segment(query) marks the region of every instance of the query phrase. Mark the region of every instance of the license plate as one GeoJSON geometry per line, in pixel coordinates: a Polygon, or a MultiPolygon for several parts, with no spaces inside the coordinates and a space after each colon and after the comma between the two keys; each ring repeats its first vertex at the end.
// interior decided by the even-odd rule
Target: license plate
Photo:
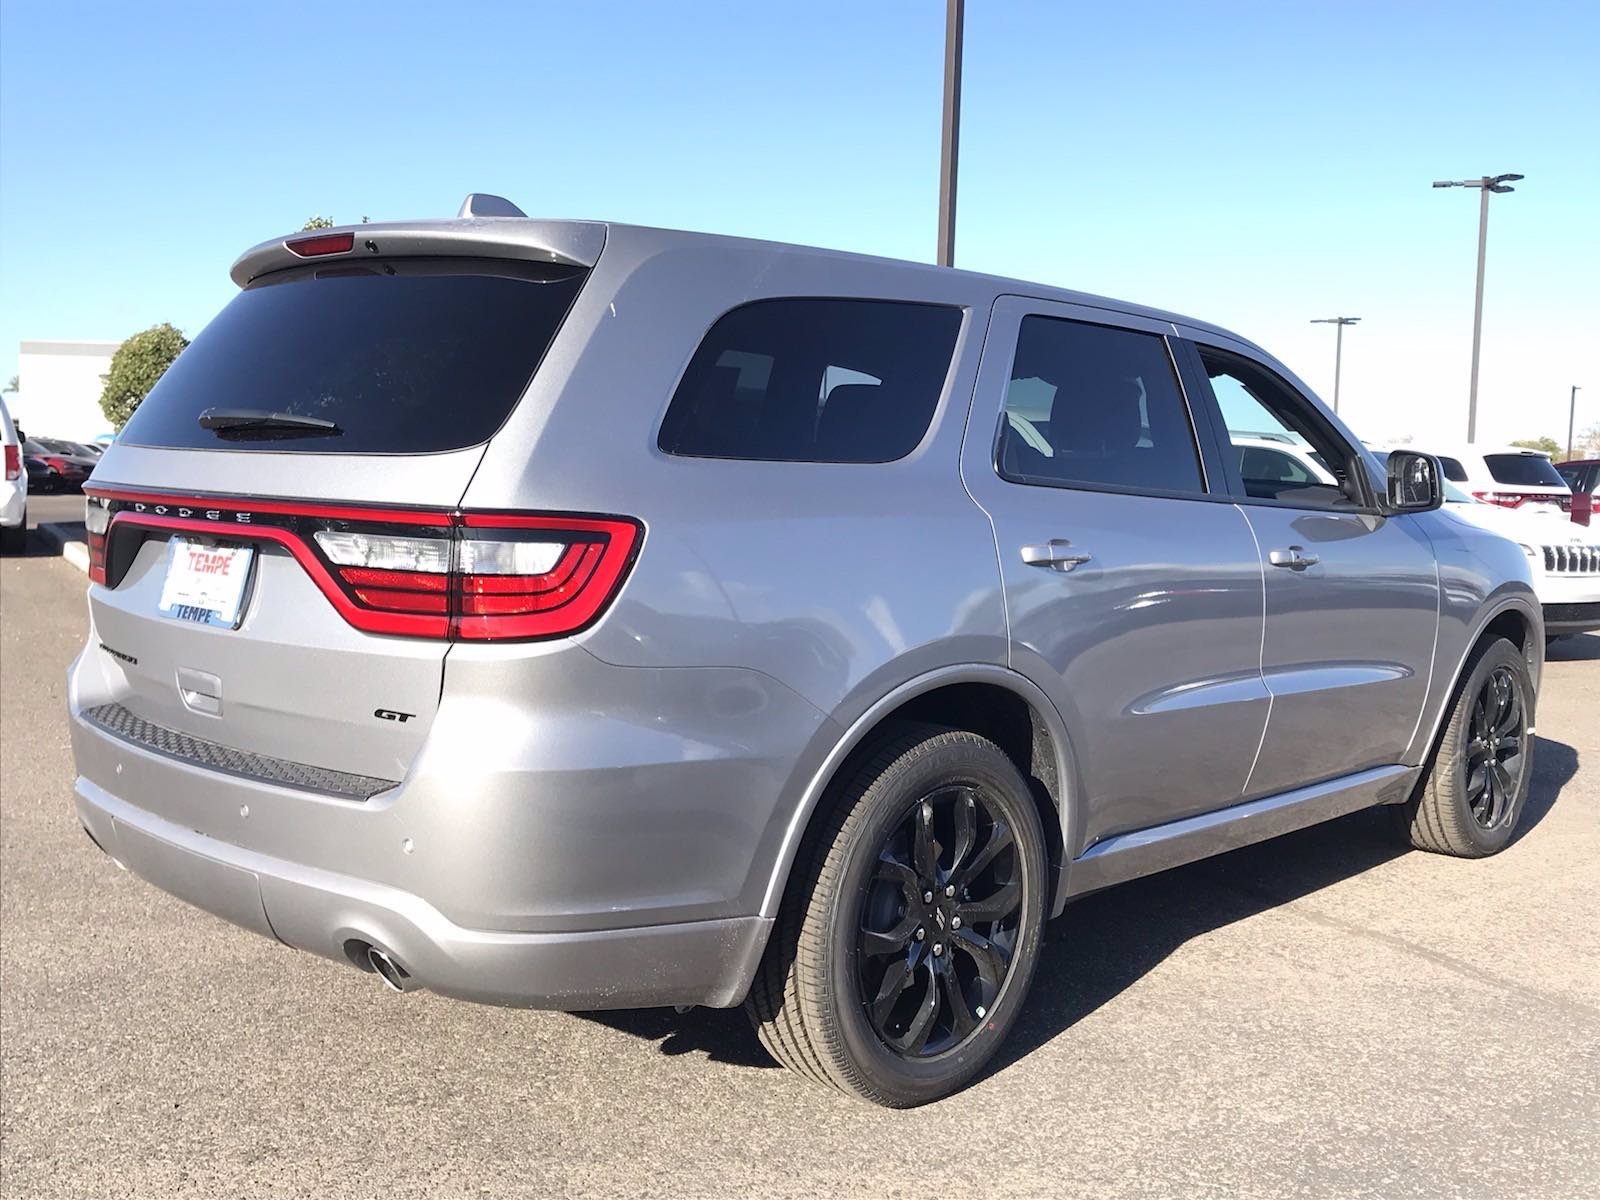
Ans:
{"type": "Polygon", "coordinates": [[[242,615],[242,604],[255,549],[248,546],[209,544],[175,536],[169,541],[166,572],[158,607],[160,613],[171,618],[231,629],[238,628],[242,615]]]}

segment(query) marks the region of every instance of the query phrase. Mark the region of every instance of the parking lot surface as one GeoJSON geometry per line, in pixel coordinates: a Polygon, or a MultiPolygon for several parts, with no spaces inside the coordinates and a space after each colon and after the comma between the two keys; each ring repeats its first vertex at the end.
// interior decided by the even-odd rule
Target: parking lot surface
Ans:
{"type": "Polygon", "coordinates": [[[0,563],[0,1182],[5,1196],[917,1196],[1575,1196],[1600,1194],[1600,637],[1570,638],[1553,648],[1540,704],[1537,770],[1521,837],[1497,859],[1468,863],[1401,849],[1381,812],[1366,813],[1086,898],[1051,927],[1031,1003],[996,1068],[968,1092],[920,1111],[880,1112],[774,1068],[736,1010],[576,1015],[496,1009],[382,991],[373,977],[276,945],[189,908],[119,869],[87,841],[73,817],[63,674],[83,634],[83,575],[41,549],[0,563]]]}

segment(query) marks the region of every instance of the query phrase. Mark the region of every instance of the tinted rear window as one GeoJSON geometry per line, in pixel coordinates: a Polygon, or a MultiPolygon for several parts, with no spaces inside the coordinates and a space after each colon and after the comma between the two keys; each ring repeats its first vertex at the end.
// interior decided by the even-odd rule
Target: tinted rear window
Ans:
{"type": "Polygon", "coordinates": [[[1504,484],[1531,486],[1565,486],[1563,479],[1550,460],[1540,454],[1486,454],[1484,460],[1495,481],[1504,484]]]}
{"type": "Polygon", "coordinates": [[[418,260],[345,266],[296,268],[255,281],[238,294],[176,360],[129,421],[119,440],[145,446],[315,453],[416,453],[444,451],[482,443],[501,426],[529,382],[587,274],[583,270],[489,260],[418,260]],[[212,407],[282,413],[334,421],[336,434],[277,431],[221,434],[198,425],[199,416],[212,407]]]}
{"type": "Polygon", "coordinates": [[[723,314],[703,339],[669,405],[657,441],[663,451],[677,455],[774,461],[837,462],[886,462],[908,455],[927,431],[949,369],[963,314],[956,308],[892,301],[800,298],[757,301],[723,314]]]}

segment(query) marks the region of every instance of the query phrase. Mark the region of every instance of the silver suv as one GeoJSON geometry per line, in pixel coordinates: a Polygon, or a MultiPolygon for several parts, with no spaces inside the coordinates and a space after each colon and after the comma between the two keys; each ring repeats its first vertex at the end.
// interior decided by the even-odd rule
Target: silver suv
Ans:
{"type": "Polygon", "coordinates": [[[1544,632],[1521,550],[1440,510],[1437,460],[1395,452],[1385,471],[1283,366],[1244,339],[1182,316],[1020,281],[813,249],[610,224],[529,220],[503,200],[472,196],[457,219],[338,228],[261,243],[232,267],[240,292],[169,370],[104,457],[90,486],[90,635],[69,680],[78,818],[108,855],[164,889],[247,928],[412,988],[486,1002],[563,1009],[744,1003],[771,1053],[803,1074],[885,1105],[924,1103],[971,1081],[1016,1020],[1035,969],[1044,921],[1083,893],[1372,805],[1391,805],[1413,845],[1472,858],[1506,846],[1525,802],[1544,632]],[[1286,436],[1313,449],[1335,481],[1244,475],[1232,438],[1286,436]]]}

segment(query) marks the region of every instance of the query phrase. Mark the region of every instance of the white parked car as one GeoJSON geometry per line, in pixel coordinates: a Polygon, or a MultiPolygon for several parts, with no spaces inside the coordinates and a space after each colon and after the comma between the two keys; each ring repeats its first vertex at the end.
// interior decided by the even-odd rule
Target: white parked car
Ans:
{"type": "Polygon", "coordinates": [[[0,398],[0,445],[3,449],[3,476],[0,480],[0,551],[7,553],[21,553],[25,547],[27,519],[28,476],[24,466],[19,436],[3,400],[0,398]]]}
{"type": "Polygon", "coordinates": [[[1432,454],[1439,458],[1446,478],[1479,500],[1507,509],[1570,519],[1572,499],[1571,489],[1552,462],[1549,455],[1541,451],[1515,446],[1422,444],[1405,447],[1432,454]]]}
{"type": "MultiPolygon", "coordinates": [[[[1531,561],[1533,585],[1543,610],[1547,639],[1600,629],[1600,529],[1573,524],[1560,509],[1543,502],[1513,506],[1481,501],[1459,484],[1446,480],[1443,489],[1446,510],[1477,526],[1516,541],[1531,561]]],[[[1548,467],[1549,458],[1537,451],[1517,451],[1537,457],[1548,467]]],[[[1381,460],[1386,457],[1386,450],[1374,451],[1381,460]]],[[[1303,466],[1316,466],[1302,457],[1303,466]]],[[[1448,474],[1450,464],[1441,457],[1448,474]]],[[[1278,447],[1287,452],[1295,447],[1278,447]]],[[[1483,457],[1495,457],[1493,450],[1483,457]]]]}

